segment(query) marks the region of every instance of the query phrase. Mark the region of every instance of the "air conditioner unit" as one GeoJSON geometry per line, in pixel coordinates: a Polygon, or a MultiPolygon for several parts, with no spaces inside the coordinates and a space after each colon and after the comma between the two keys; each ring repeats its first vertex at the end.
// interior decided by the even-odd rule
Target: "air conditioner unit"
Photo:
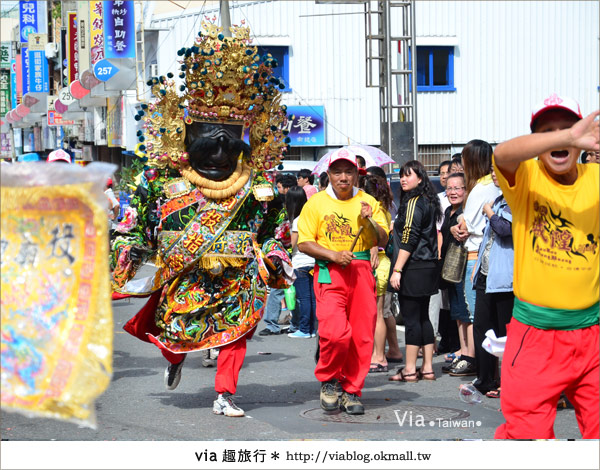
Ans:
{"type": "Polygon", "coordinates": [[[46,44],[45,49],[45,54],[46,58],[51,59],[57,57],[59,51],[59,47],[58,43],[52,42],[50,42],[46,44]]]}
{"type": "Polygon", "coordinates": [[[151,64],[150,65],[150,77],[157,77],[158,75],[158,65],[157,63],[153,63],[151,64]]]}

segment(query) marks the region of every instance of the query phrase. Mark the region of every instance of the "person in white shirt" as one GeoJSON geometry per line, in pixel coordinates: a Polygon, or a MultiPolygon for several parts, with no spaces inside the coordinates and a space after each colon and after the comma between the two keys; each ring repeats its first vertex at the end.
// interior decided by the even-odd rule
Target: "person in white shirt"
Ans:
{"type": "Polygon", "coordinates": [[[467,329],[466,345],[468,350],[468,355],[461,354],[461,360],[450,371],[451,376],[468,376],[477,374],[474,357],[475,353],[472,324],[474,317],[476,292],[473,288],[473,271],[476,265],[479,246],[483,238],[483,234],[486,224],[486,219],[482,211],[483,207],[486,203],[492,203],[502,193],[494,184],[491,176],[492,158],[492,148],[489,143],[478,139],[470,141],[462,150],[462,162],[464,166],[467,194],[463,214],[458,218],[459,224],[450,229],[453,236],[460,242],[464,242],[468,252],[468,258],[465,276],[465,295],[471,323],[467,329]]]}
{"type": "Polygon", "coordinates": [[[303,187],[297,186],[292,186],[287,192],[285,196],[285,203],[291,225],[292,259],[292,264],[296,278],[294,285],[296,292],[296,297],[299,308],[298,330],[288,334],[288,337],[295,338],[310,338],[316,336],[316,302],[313,284],[313,273],[315,262],[314,258],[298,250],[297,244],[298,240],[298,224],[300,213],[304,205],[307,201],[307,196],[303,187]]]}

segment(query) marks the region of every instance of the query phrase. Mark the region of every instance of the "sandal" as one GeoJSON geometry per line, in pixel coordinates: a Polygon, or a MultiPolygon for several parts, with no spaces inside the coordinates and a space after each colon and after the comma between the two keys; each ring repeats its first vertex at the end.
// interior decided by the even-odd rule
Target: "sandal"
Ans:
{"type": "Polygon", "coordinates": [[[377,363],[370,363],[371,366],[369,370],[369,373],[375,373],[384,372],[388,372],[388,366],[377,363]]]}
{"type": "Polygon", "coordinates": [[[486,397],[491,398],[500,398],[500,389],[495,389],[497,390],[491,390],[486,393],[486,397]]]}
{"type": "Polygon", "coordinates": [[[404,374],[404,369],[398,369],[397,374],[388,378],[389,381],[410,382],[417,383],[419,380],[417,373],[417,372],[410,374],[404,374]]]}
{"type": "Polygon", "coordinates": [[[428,372],[423,372],[419,369],[417,371],[419,379],[424,380],[435,381],[436,379],[435,373],[434,371],[428,372]]]}

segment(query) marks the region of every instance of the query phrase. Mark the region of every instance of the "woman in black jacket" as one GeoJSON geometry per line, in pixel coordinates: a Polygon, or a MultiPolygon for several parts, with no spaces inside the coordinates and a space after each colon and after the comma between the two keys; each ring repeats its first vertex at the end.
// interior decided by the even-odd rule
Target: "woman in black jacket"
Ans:
{"type": "Polygon", "coordinates": [[[435,380],[432,364],[434,335],[428,312],[430,296],[438,292],[438,247],[436,223],[442,215],[439,199],[423,165],[417,161],[409,161],[400,170],[401,195],[399,212],[394,224],[394,251],[390,276],[390,288],[399,291],[400,309],[405,322],[406,364],[405,369],[399,369],[397,375],[390,377],[392,381],[416,382],[420,379],[435,380]],[[423,347],[423,364],[420,370],[415,369],[419,347],[423,347]]]}

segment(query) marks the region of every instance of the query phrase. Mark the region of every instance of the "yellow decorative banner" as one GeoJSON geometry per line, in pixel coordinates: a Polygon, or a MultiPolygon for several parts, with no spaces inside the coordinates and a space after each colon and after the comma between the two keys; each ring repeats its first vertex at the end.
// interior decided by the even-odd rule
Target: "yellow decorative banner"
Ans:
{"type": "Polygon", "coordinates": [[[109,386],[112,372],[112,344],[113,328],[109,279],[106,201],[101,189],[113,165],[93,164],[86,168],[49,163],[29,164],[2,172],[1,207],[1,344],[2,409],[18,411],[27,415],[63,419],[95,428],[94,400],[109,386]],[[43,184],[47,181],[58,180],[62,176],[65,181],[83,181],[77,184],[43,184]],[[40,179],[42,184],[32,186],[37,174],[40,179]]]}

